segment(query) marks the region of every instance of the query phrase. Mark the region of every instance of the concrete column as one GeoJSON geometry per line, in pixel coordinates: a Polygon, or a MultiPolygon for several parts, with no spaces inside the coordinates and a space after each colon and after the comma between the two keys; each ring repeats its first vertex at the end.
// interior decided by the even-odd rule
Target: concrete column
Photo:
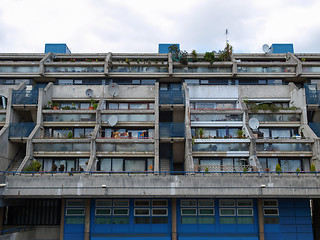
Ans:
{"type": "Polygon", "coordinates": [[[87,200],[86,201],[85,218],[85,231],[84,240],[89,240],[90,238],[90,208],[91,200],[89,199],[87,200]]]}
{"type": "Polygon", "coordinates": [[[264,227],[264,221],[263,208],[262,199],[258,199],[258,214],[259,230],[259,240],[265,240],[264,227]]]}
{"type": "Polygon", "coordinates": [[[172,54],[170,51],[168,54],[168,63],[169,67],[168,70],[169,76],[172,76],[173,74],[173,65],[172,54]]]}
{"type": "MultiPolygon", "coordinates": [[[[155,114],[155,118],[154,141],[154,171],[156,172],[158,172],[162,169],[160,169],[159,150],[159,110],[159,83],[155,83],[155,101],[154,108],[155,114]]],[[[155,173],[157,174],[159,173],[155,173]]]]}
{"type": "Polygon", "coordinates": [[[61,202],[61,214],[60,229],[60,240],[63,240],[64,234],[64,217],[65,213],[64,215],[65,211],[65,199],[62,199],[61,202]]]}
{"type": "Polygon", "coordinates": [[[171,201],[172,217],[172,235],[171,239],[173,240],[177,240],[177,216],[176,211],[177,213],[176,208],[176,200],[174,197],[171,201]]]}

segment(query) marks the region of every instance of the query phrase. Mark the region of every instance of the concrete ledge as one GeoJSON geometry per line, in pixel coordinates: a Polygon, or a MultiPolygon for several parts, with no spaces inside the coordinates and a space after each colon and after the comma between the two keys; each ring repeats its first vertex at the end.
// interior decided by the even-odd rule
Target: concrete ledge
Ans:
{"type": "Polygon", "coordinates": [[[295,173],[291,174],[265,174],[260,176],[256,173],[230,174],[224,173],[223,176],[210,174],[181,176],[174,176],[135,174],[137,175],[116,174],[110,175],[104,174],[94,175],[74,174],[73,176],[65,175],[56,175],[52,176],[44,175],[38,175],[6,176],[6,184],[3,195],[4,198],[58,198],[79,197],[83,198],[100,197],[172,197],[202,197],[239,198],[243,197],[266,198],[320,198],[320,177],[313,174],[300,174],[298,177],[295,173]],[[106,184],[106,188],[101,187],[106,184]]]}

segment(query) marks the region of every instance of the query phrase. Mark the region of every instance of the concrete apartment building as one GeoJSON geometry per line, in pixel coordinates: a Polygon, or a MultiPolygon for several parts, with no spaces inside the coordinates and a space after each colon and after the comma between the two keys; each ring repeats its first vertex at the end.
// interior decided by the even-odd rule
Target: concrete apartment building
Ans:
{"type": "Polygon", "coordinates": [[[86,54],[71,53],[65,44],[46,46],[46,54],[0,54],[0,147],[1,193],[0,224],[2,230],[28,226],[33,228],[13,234],[24,239],[84,239],[88,240],[117,239],[170,239],[174,240],[203,239],[253,239],[267,240],[284,239],[319,239],[320,205],[319,173],[320,165],[320,113],[319,108],[320,54],[299,54],[283,48],[288,46],[274,45],[269,53],[233,54],[229,60],[209,62],[204,60],[204,54],[198,54],[197,60],[182,64],[165,49],[165,53],[145,54],[120,54],[116,53],[86,54]],[[39,171],[27,172],[25,168],[36,160],[42,163],[39,171]]]}

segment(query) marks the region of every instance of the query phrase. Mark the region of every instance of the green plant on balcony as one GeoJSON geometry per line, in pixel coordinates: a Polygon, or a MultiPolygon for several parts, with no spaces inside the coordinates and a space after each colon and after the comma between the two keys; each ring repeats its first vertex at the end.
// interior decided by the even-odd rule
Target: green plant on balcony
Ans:
{"type": "Polygon", "coordinates": [[[209,171],[208,167],[206,167],[205,172],[207,175],[209,172],[209,171]]]}
{"type": "Polygon", "coordinates": [[[219,53],[219,60],[222,61],[231,61],[231,57],[233,52],[233,47],[228,43],[227,43],[224,49],[225,50],[221,50],[217,53],[219,53]]]}
{"type": "Polygon", "coordinates": [[[312,163],[310,167],[310,171],[312,172],[316,172],[316,168],[314,164],[312,163]]]}
{"type": "Polygon", "coordinates": [[[212,50],[212,52],[206,52],[204,56],[204,59],[206,62],[210,62],[210,65],[211,63],[212,65],[215,60],[215,54],[212,50]]]}
{"type": "Polygon", "coordinates": [[[197,129],[196,132],[196,137],[200,138],[200,139],[204,138],[205,132],[206,132],[205,129],[201,128],[199,129],[197,129]]]}
{"type": "Polygon", "coordinates": [[[70,110],[72,108],[69,106],[66,106],[62,107],[62,110],[70,110]]]}
{"type": "Polygon", "coordinates": [[[237,138],[244,138],[245,136],[244,135],[244,131],[241,129],[240,128],[237,132],[237,138]]]}
{"type": "Polygon", "coordinates": [[[296,170],[297,173],[300,173],[300,169],[298,167],[296,170]]]}
{"type": "Polygon", "coordinates": [[[72,105],[71,109],[74,110],[76,110],[76,104],[74,103],[70,104],[72,105]]]}
{"type": "Polygon", "coordinates": [[[191,52],[192,58],[192,62],[197,62],[198,60],[197,56],[199,55],[197,54],[196,50],[194,50],[191,52]]]}
{"type": "Polygon", "coordinates": [[[276,172],[281,172],[282,170],[282,169],[279,163],[277,163],[276,167],[275,171],[276,169],[276,172]]]}
{"type": "Polygon", "coordinates": [[[73,137],[72,131],[69,131],[67,135],[68,140],[69,139],[72,139],[73,137]]]}
{"type": "Polygon", "coordinates": [[[35,160],[33,160],[29,165],[24,168],[24,171],[29,172],[37,172],[39,171],[41,167],[41,163],[39,161],[35,160]]]}
{"type": "Polygon", "coordinates": [[[90,105],[89,109],[92,110],[94,110],[94,104],[96,103],[94,99],[91,98],[90,101],[90,105]]]}
{"type": "Polygon", "coordinates": [[[52,104],[53,108],[53,110],[58,110],[59,108],[59,104],[57,102],[53,102],[52,104]]]}
{"type": "Polygon", "coordinates": [[[98,103],[94,103],[93,106],[94,109],[97,109],[98,105],[98,103]]]}

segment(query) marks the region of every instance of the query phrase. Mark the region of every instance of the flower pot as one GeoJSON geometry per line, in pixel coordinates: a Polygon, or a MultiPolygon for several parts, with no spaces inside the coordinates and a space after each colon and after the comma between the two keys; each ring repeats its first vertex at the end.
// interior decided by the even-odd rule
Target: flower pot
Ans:
{"type": "Polygon", "coordinates": [[[57,107],[53,107],[53,110],[59,110],[59,108],[57,107]]]}
{"type": "Polygon", "coordinates": [[[91,106],[90,105],[89,110],[94,110],[94,108],[95,107],[91,106]]]}

